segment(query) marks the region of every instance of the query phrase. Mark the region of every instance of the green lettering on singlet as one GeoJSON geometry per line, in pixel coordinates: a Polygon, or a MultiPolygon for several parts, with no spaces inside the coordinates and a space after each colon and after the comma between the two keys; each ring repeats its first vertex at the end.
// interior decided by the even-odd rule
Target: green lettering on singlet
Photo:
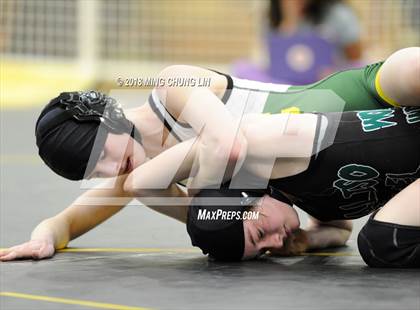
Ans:
{"type": "Polygon", "coordinates": [[[363,181],[369,179],[375,178],[379,176],[379,174],[374,168],[364,165],[352,164],[341,167],[338,172],[339,177],[345,180],[352,181],[363,181]]]}
{"type": "Polygon", "coordinates": [[[410,124],[420,122],[420,108],[418,107],[404,107],[403,110],[404,115],[405,113],[407,123],[410,124]]]}
{"type": "Polygon", "coordinates": [[[343,197],[347,199],[351,197],[355,194],[368,193],[375,190],[375,186],[379,182],[375,179],[379,176],[379,172],[375,169],[369,166],[356,164],[350,164],[340,168],[337,174],[339,179],[334,182],[333,186],[341,191],[343,197]]]}
{"type": "Polygon", "coordinates": [[[362,121],[362,127],[365,132],[369,132],[378,130],[397,125],[397,122],[387,121],[385,120],[394,117],[394,109],[379,109],[377,110],[365,111],[361,111],[357,113],[358,118],[362,121]]]}

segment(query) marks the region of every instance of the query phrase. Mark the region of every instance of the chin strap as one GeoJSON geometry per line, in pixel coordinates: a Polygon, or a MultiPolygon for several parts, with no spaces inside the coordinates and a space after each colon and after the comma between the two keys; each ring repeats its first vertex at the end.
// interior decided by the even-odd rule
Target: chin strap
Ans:
{"type": "Polygon", "coordinates": [[[140,144],[142,144],[142,141],[140,133],[137,128],[136,128],[133,123],[133,125],[130,135],[132,138],[140,144]]]}

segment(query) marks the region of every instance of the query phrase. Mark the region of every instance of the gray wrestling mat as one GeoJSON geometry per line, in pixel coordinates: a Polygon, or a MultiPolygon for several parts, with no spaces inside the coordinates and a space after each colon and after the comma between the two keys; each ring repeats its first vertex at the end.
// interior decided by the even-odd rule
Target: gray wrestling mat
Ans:
{"type": "MultiPolygon", "coordinates": [[[[23,261],[0,263],[0,309],[146,309],[372,309],[420,309],[420,270],[372,269],[366,267],[358,254],[355,241],[359,230],[366,218],[355,221],[355,228],[348,247],[291,258],[274,258],[264,257],[256,261],[229,264],[210,261],[197,250],[191,247],[184,225],[141,206],[128,206],[108,221],[92,231],[70,243],[71,248],[58,253],[54,258],[37,262],[23,261]]],[[[34,124],[38,111],[34,110],[22,111],[1,111],[0,214],[0,248],[8,247],[28,240],[32,229],[42,220],[58,213],[70,204],[81,192],[78,182],[70,182],[56,176],[45,167],[37,157],[34,141],[34,124]]]]}

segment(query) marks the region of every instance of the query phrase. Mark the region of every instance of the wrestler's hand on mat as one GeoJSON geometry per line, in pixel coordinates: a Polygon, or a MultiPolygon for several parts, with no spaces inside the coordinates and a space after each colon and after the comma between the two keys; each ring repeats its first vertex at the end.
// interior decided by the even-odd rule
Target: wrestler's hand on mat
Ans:
{"type": "Polygon", "coordinates": [[[54,243],[49,240],[31,240],[25,243],[6,249],[0,251],[0,261],[10,261],[20,259],[33,259],[38,260],[52,257],[55,252],[54,243]]]}
{"type": "Polygon", "coordinates": [[[295,256],[301,254],[307,250],[309,246],[309,241],[308,236],[306,231],[302,229],[297,229],[299,230],[294,231],[292,235],[289,238],[285,239],[284,244],[282,248],[277,250],[270,250],[268,254],[275,256],[295,256]]]}

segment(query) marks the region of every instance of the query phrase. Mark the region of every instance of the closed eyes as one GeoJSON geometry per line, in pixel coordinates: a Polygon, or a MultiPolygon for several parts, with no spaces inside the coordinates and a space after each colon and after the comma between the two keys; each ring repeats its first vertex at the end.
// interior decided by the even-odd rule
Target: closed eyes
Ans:
{"type": "Polygon", "coordinates": [[[258,230],[258,234],[259,240],[262,240],[264,237],[264,232],[260,227],[258,230]]]}

